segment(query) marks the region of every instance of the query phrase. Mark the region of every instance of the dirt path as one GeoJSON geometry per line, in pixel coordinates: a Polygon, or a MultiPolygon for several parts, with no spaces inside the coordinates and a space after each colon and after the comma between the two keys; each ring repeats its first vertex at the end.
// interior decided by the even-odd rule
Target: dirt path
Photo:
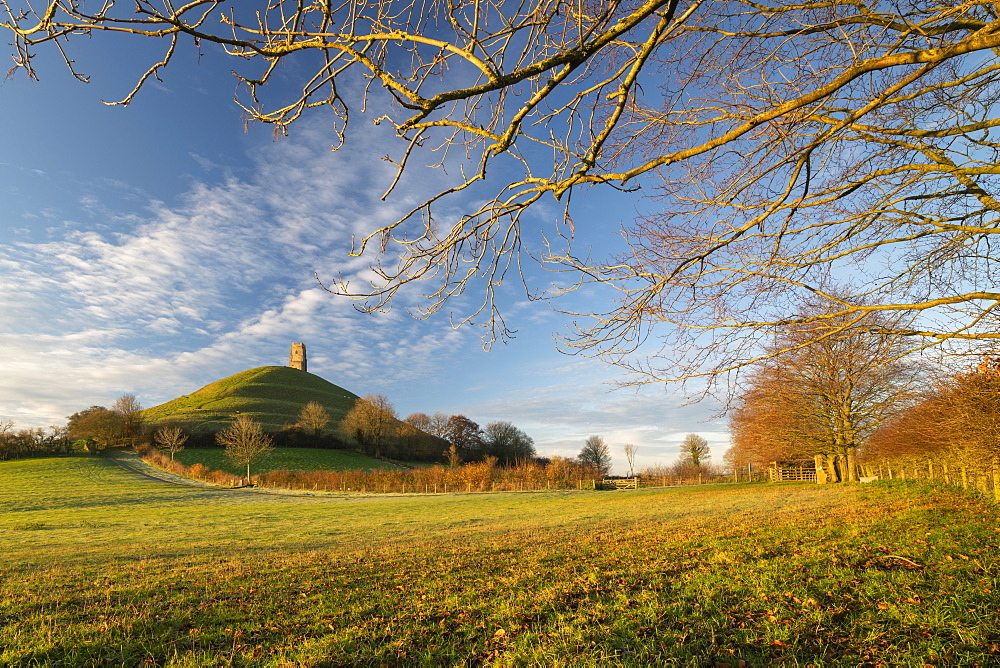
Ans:
{"type": "Polygon", "coordinates": [[[245,493],[263,495],[294,496],[337,498],[343,499],[376,496],[366,494],[304,490],[280,489],[253,487],[233,488],[184,477],[155,467],[142,460],[140,456],[132,452],[120,450],[105,454],[106,458],[123,469],[145,478],[176,485],[217,491],[229,493],[245,493]]]}
{"type": "Polygon", "coordinates": [[[115,451],[111,453],[106,453],[105,457],[118,466],[126,470],[143,477],[171,484],[190,487],[223,489],[227,490],[231,489],[217,485],[177,475],[157,468],[147,463],[137,454],[126,451],[115,451]]]}

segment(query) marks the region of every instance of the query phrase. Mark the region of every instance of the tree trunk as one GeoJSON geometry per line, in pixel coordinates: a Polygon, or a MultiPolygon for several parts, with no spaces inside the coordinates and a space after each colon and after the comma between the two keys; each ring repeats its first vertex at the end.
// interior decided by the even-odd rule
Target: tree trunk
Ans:
{"type": "Polygon", "coordinates": [[[1000,502],[1000,462],[995,460],[993,464],[992,473],[993,492],[995,501],[1000,502]]]}
{"type": "Polygon", "coordinates": [[[823,461],[824,459],[823,455],[817,453],[814,458],[816,473],[816,479],[818,484],[826,484],[828,481],[828,476],[825,469],[823,461]]]}
{"type": "Polygon", "coordinates": [[[840,460],[840,455],[830,454],[827,457],[829,465],[831,482],[837,482],[835,483],[843,482],[843,465],[840,460]]]}
{"type": "Polygon", "coordinates": [[[849,482],[857,482],[857,468],[855,448],[849,446],[846,450],[847,480],[849,482]]]}

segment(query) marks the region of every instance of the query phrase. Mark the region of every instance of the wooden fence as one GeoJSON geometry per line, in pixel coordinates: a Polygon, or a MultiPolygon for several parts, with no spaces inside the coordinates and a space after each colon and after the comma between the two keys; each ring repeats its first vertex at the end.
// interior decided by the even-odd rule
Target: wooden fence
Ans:
{"type": "Polygon", "coordinates": [[[639,486],[639,477],[634,477],[632,478],[610,479],[606,479],[599,481],[595,481],[595,489],[606,490],[631,489],[637,489],[639,486]]]}
{"type": "MultiPolygon", "coordinates": [[[[637,476],[633,478],[618,478],[599,480],[594,480],[594,489],[601,490],[635,489],[695,485],[704,484],[727,483],[736,482],[734,475],[707,475],[691,477],[671,476],[637,476]]],[[[758,481],[764,480],[759,473],[755,473],[753,480],[758,481]]],[[[747,474],[742,474],[740,481],[745,483],[747,474]]]]}
{"type": "Polygon", "coordinates": [[[995,463],[991,466],[987,463],[977,466],[957,464],[941,460],[927,459],[910,459],[908,460],[883,460],[861,464],[862,475],[879,479],[916,479],[942,483],[962,488],[966,490],[975,490],[984,496],[991,497],[1000,503],[1000,464],[995,463]]]}

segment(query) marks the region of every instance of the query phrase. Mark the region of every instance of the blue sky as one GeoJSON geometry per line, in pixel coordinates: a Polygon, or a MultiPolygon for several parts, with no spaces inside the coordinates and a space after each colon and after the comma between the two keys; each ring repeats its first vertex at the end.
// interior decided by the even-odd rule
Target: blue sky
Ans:
{"type": "MultiPolygon", "coordinates": [[[[519,330],[515,339],[484,352],[478,328],[452,328],[448,313],[469,305],[470,294],[428,320],[415,320],[401,308],[387,314],[363,315],[347,300],[324,292],[313,275],[365,277],[366,262],[346,256],[352,235],[393,219],[404,207],[448,177],[432,169],[415,170],[402,183],[394,200],[384,203],[378,199],[392,175],[380,159],[389,130],[357,122],[350,145],[332,153],[331,120],[320,112],[296,124],[290,137],[275,142],[268,128],[244,129],[227,64],[207,50],[200,63],[188,52],[127,109],[100,104],[126,95],[153,53],[134,51],[113,57],[84,43],[75,56],[93,83],[77,83],[59,63],[40,55],[35,61],[41,83],[17,74],[0,86],[0,273],[0,415],[26,427],[62,423],[70,413],[132,391],[147,407],[250,367],[286,363],[290,342],[305,341],[311,371],[358,394],[385,393],[403,417],[413,411],[463,413],[481,424],[500,419],[511,420],[535,439],[539,454],[575,456],[587,437],[598,433],[611,445],[617,471],[624,472],[623,444],[638,445],[637,466],[675,461],[683,435],[694,432],[707,437],[719,461],[729,444],[724,421],[710,419],[715,406],[686,406],[677,387],[614,390],[617,371],[597,361],[558,354],[552,338],[566,323],[546,302],[531,302],[513,285],[503,295],[509,327],[519,330]]],[[[619,225],[639,204],[610,190],[575,198],[576,248],[612,249],[619,225]]],[[[551,229],[558,210],[543,206],[532,221],[541,230],[551,229]]],[[[534,287],[544,287],[552,278],[533,270],[534,287]]],[[[599,299],[590,293],[569,299],[599,299]]]]}

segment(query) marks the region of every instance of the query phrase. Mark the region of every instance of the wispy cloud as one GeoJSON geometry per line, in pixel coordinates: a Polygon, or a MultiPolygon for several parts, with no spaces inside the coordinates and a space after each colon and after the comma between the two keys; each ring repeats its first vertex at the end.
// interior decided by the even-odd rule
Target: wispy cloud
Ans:
{"type": "MultiPolygon", "coordinates": [[[[543,303],[525,301],[523,291],[511,298],[511,326],[520,329],[519,358],[509,352],[481,353],[476,329],[453,330],[446,315],[425,321],[409,318],[404,309],[419,300],[419,284],[404,291],[391,314],[358,314],[352,301],[330,295],[316,282],[339,276],[359,282],[369,277],[368,259],[349,257],[352,237],[392,221],[444,183],[439,170],[416,170],[401,181],[392,205],[378,200],[392,176],[390,163],[361,163],[350,146],[332,153],[322,124],[299,124],[292,139],[251,148],[249,168],[231,169],[202,162],[216,181],[192,183],[186,193],[159,201],[126,184],[77,175],[56,206],[0,213],[0,229],[30,229],[0,243],[0,414],[28,427],[50,425],[91,404],[107,404],[123,392],[135,392],[145,405],[154,405],[255,365],[286,364],[289,342],[307,341],[311,370],[358,393],[386,392],[401,409],[464,413],[478,421],[510,420],[534,437],[540,453],[576,456],[585,438],[596,433],[606,438],[621,469],[621,446],[628,441],[639,446],[638,465],[675,460],[680,441],[688,431],[705,435],[719,459],[727,446],[724,425],[703,422],[706,409],[686,407],[661,390],[613,392],[607,383],[615,374],[595,361],[554,356],[550,334],[560,318],[543,303]]],[[[21,173],[20,178],[39,180],[39,192],[50,192],[52,179],[46,174],[21,173]]],[[[387,128],[373,128],[355,140],[378,144],[387,128]]]]}
{"type": "MultiPolygon", "coordinates": [[[[446,323],[415,321],[399,313],[373,318],[357,312],[350,301],[330,295],[315,282],[314,273],[358,278],[367,268],[366,261],[347,257],[352,235],[395,218],[407,198],[393,208],[379,203],[378,196],[390,173],[380,164],[360,166],[349,151],[330,153],[317,128],[304,127],[295,139],[257,148],[251,177],[195,184],[172,206],[149,200],[139,213],[113,214],[113,204],[88,191],[77,199],[81,209],[106,213],[100,224],[73,222],[47,230],[51,238],[40,242],[12,241],[0,247],[0,359],[5,359],[0,384],[0,414],[30,425],[51,423],[86,405],[110,401],[117,392],[135,391],[150,405],[220,377],[260,364],[283,364],[291,340],[316,342],[312,368],[332,372],[339,380],[376,385],[425,373],[466,334],[454,332],[446,323]]],[[[402,187],[425,187],[430,174],[402,187]]]]}

